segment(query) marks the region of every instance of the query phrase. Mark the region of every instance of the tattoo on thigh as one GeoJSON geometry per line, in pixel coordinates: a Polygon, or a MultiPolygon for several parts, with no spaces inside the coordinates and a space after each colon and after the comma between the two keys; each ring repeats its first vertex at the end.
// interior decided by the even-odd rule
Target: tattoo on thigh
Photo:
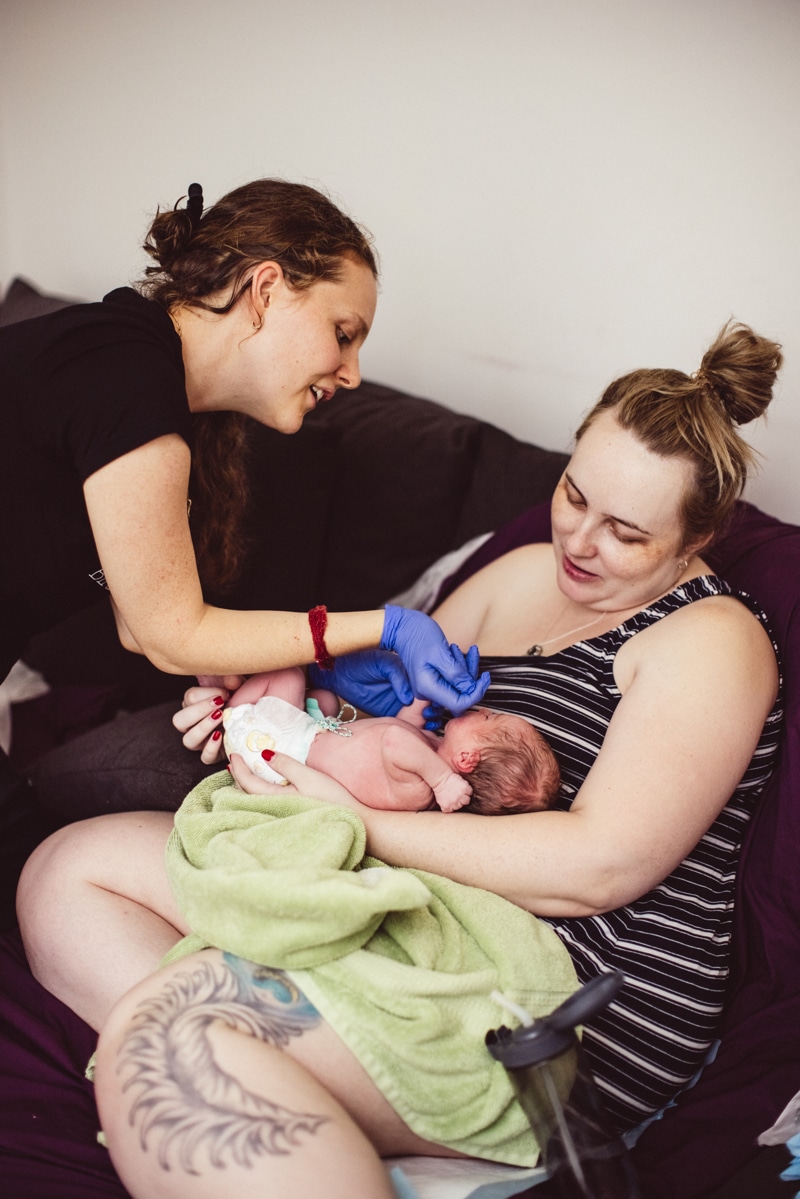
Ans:
{"type": "Polygon", "coordinates": [[[170,979],[158,994],[139,1005],[122,1044],[120,1070],[128,1075],[122,1091],[138,1091],[129,1114],[130,1125],[138,1123],[141,1148],[155,1147],[161,1168],[169,1171],[175,1164],[192,1175],[200,1172],[195,1162],[200,1155],[218,1169],[232,1162],[250,1169],[257,1155],[290,1153],[300,1142],[300,1133],[314,1134],[328,1117],[292,1111],[246,1089],[216,1062],[208,1029],[217,1022],[280,1048],[320,1023],[320,1014],[283,972],[260,966],[225,953],[222,962],[205,962],[170,979]]]}

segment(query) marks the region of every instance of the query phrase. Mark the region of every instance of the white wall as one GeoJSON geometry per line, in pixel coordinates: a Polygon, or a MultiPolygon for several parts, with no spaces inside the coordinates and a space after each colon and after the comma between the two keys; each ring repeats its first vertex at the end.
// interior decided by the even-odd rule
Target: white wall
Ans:
{"type": "Polygon", "coordinates": [[[748,494],[769,511],[800,522],[800,408],[800,2],[794,0],[67,0],[3,0],[0,9],[0,285],[20,273],[47,289],[93,298],[139,274],[146,260],[138,247],[156,204],[169,205],[197,178],[210,200],[249,178],[267,173],[322,184],[375,233],[384,269],[379,318],[363,355],[365,376],[436,398],[553,448],[566,448],[580,414],[610,378],[638,365],[695,368],[705,344],[731,314],[784,343],[787,360],[773,414],[752,440],[770,459],[748,494]]]}

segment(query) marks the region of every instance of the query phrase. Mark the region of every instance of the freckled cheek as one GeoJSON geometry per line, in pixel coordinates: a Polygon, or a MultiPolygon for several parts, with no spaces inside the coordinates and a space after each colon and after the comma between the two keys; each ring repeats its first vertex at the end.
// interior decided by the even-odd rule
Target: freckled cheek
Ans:
{"type": "Polygon", "coordinates": [[[339,341],[334,330],[326,324],[322,327],[315,328],[309,335],[304,346],[306,360],[312,358],[318,363],[323,365],[337,362],[341,356],[341,349],[339,341]]]}
{"type": "Polygon", "coordinates": [[[617,545],[607,552],[607,559],[610,563],[613,571],[619,579],[636,581],[656,572],[665,560],[663,549],[652,545],[638,545],[634,547],[626,547],[617,545]]]}
{"type": "Polygon", "coordinates": [[[662,546],[651,543],[649,544],[637,547],[642,561],[654,565],[658,564],[665,561],[665,554],[662,546]]]}

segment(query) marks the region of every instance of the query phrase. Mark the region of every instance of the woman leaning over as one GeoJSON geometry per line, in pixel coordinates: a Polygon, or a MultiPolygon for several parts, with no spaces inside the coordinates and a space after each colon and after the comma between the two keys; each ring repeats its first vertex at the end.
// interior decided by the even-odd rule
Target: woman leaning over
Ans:
{"type": "MultiPolygon", "coordinates": [[[[743,829],[772,766],[779,732],[779,673],[773,646],[756,607],[709,572],[701,554],[743,487],[750,454],[734,428],[765,411],[780,362],[779,348],[741,325],[724,329],[693,379],[675,371],[637,371],[613,383],[579,429],[575,451],[553,498],[553,544],[522,547],[487,567],[450,596],[436,614],[447,634],[461,644],[478,641],[492,675],[487,704],[533,719],[558,755],[564,783],[558,809],[502,819],[428,812],[411,815],[365,808],[337,786],[280,754],[271,763],[301,791],[354,808],[364,821],[370,854],[396,866],[410,866],[493,892],[543,919],[555,933],[582,981],[610,968],[622,968],[627,982],[615,1003],[585,1029],[584,1041],[608,1110],[619,1128],[632,1128],[670,1099],[699,1067],[713,1037],[725,987],[736,862],[743,829]]],[[[132,1128],[131,1101],[121,1088],[116,1049],[135,1040],[137,1011],[157,1011],[174,979],[174,966],[145,978],[187,926],[166,883],[162,851],[173,821],[167,813],[149,812],[100,818],[60,830],[29,862],[20,891],[21,927],[36,976],[98,1028],[102,1026],[98,1094],[115,1161],[133,1194],[188,1194],[197,1178],[166,1174],[132,1128]]],[[[324,1113],[325,1124],[283,1156],[268,1153],[236,1176],[249,1195],[268,1183],[279,1193],[389,1195],[373,1153],[449,1152],[412,1110],[402,1122],[385,1097],[393,1078],[371,1078],[349,1047],[347,1012],[334,1011],[277,1053],[248,1034],[220,1029],[214,1040],[216,1058],[247,1092],[303,1112],[324,1113]]],[[[232,987],[245,967],[211,950],[180,962],[232,987]]],[[[223,1194],[231,1174],[211,1168],[202,1179],[209,1195],[223,1194]]],[[[231,769],[246,790],[270,790],[234,757],[231,769]]],[[[345,693],[346,660],[320,679],[345,693]]],[[[189,1108],[194,1082],[183,1078],[177,1107],[189,1108]]],[[[460,1110],[459,1074],[454,1070],[452,1111],[460,1110]]],[[[194,1018],[214,1015],[201,998],[194,1018]]]]}
{"type": "MultiPolygon", "coordinates": [[[[158,214],[144,246],[155,262],[140,289],[118,288],[98,304],[78,305],[0,330],[0,404],[3,426],[0,463],[7,494],[6,521],[15,536],[5,540],[0,561],[0,680],[23,652],[28,638],[98,600],[98,584],[110,593],[121,643],[169,673],[209,676],[224,691],[225,676],[315,661],[315,657],[381,646],[398,653],[418,694],[441,688],[455,705],[469,706],[476,682],[430,619],[399,609],[329,615],[316,609],[313,630],[307,613],[229,610],[206,602],[204,587],[222,596],[237,573],[241,551],[239,523],[245,504],[247,417],[290,435],[299,429],[307,412],[359,383],[359,351],[374,319],[377,266],[367,235],[323,194],[307,186],[267,179],[240,186],[204,213],[199,185],[193,184],[187,208],[158,214]]],[[[369,653],[355,666],[355,681],[369,681],[378,695],[410,697],[408,679],[393,654],[369,653]]],[[[0,757],[0,794],[14,786],[6,760],[0,757]]]]}

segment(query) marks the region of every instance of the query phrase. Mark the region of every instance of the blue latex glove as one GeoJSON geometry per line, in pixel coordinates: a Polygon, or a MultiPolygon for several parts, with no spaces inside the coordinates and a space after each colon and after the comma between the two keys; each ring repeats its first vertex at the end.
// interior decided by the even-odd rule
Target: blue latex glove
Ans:
{"type": "Polygon", "coordinates": [[[330,689],[349,703],[373,716],[393,716],[403,707],[411,703],[414,697],[404,666],[398,655],[383,650],[371,649],[337,657],[332,670],[324,670],[312,663],[308,668],[308,677],[313,686],[330,689]]]}
{"type": "Polygon", "coordinates": [[[444,706],[455,715],[459,715],[480,701],[489,685],[490,677],[487,671],[476,680],[470,666],[477,670],[478,651],[476,647],[471,647],[466,657],[459,648],[448,644],[441,629],[432,618],[418,611],[391,605],[386,605],[381,649],[393,650],[398,653],[406,669],[414,695],[444,706]]]}
{"type": "MultiPolygon", "coordinates": [[[[477,646],[472,645],[465,656],[457,644],[451,643],[450,648],[456,660],[462,664],[472,677],[477,679],[477,674],[479,663],[479,651],[477,646]]],[[[446,709],[441,704],[431,703],[424,710],[422,714],[425,719],[424,728],[430,731],[439,731],[442,726],[446,709]]]]}

